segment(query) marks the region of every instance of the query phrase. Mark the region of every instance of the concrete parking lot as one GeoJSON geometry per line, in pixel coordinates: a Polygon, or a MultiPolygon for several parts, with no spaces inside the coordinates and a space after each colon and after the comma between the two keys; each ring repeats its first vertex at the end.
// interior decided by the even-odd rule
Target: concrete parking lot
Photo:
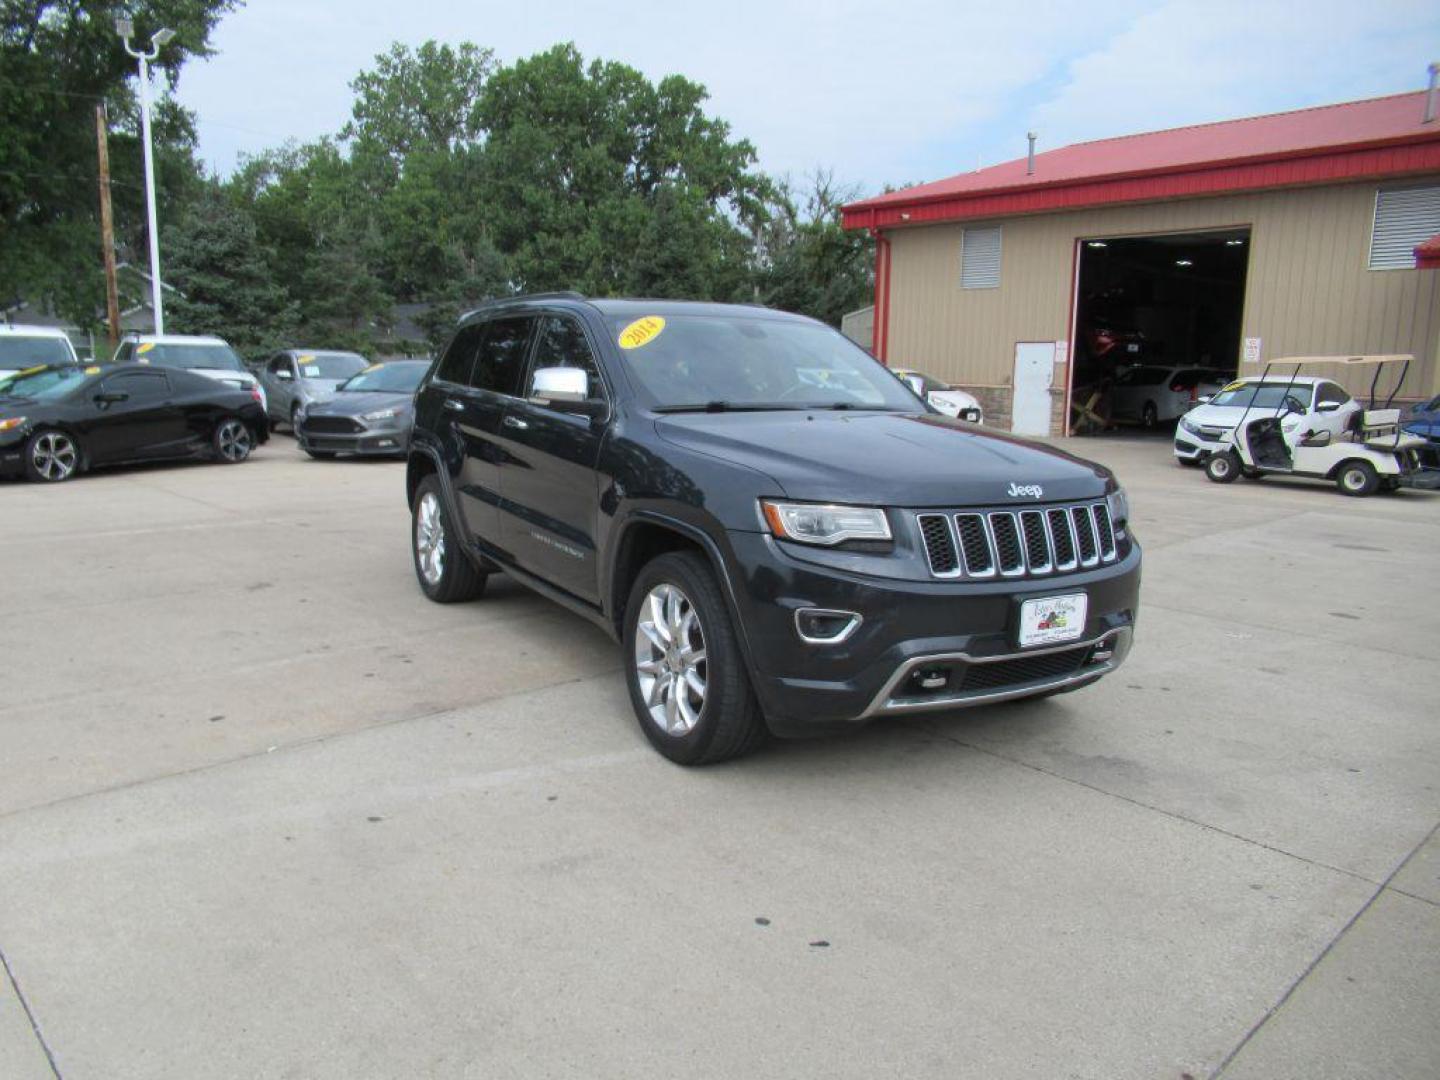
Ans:
{"type": "Polygon", "coordinates": [[[500,578],[477,603],[442,608],[421,599],[410,567],[400,465],[310,462],[281,434],[244,466],[126,469],[53,488],[0,484],[0,571],[5,579],[0,728],[0,1077],[663,1077],[1292,1078],[1435,1077],[1440,1066],[1440,739],[1434,712],[1440,644],[1440,495],[1343,499],[1331,487],[1271,480],[1220,487],[1173,465],[1163,441],[1078,439],[1073,446],[1120,471],[1147,556],[1139,634],[1129,665],[1094,688],[1055,699],[878,724],[847,738],[779,745],[728,766],[687,772],[652,753],[631,716],[616,648],[599,631],[500,578]]]}

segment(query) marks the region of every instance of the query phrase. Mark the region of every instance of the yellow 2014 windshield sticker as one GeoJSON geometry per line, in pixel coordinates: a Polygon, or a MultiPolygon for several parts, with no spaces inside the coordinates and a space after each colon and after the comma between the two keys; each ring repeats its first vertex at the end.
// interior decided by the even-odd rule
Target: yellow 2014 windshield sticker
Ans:
{"type": "Polygon", "coordinates": [[[646,316],[629,323],[618,335],[618,343],[622,349],[631,350],[647,345],[662,333],[666,325],[666,320],[660,316],[646,316]]]}
{"type": "Polygon", "coordinates": [[[1222,388],[1221,393],[1234,391],[1242,388],[1247,384],[1242,380],[1240,381],[1234,381],[1222,388]]]}
{"type": "Polygon", "coordinates": [[[84,369],[84,374],[87,376],[95,375],[101,373],[101,367],[97,366],[91,366],[84,369]]]}
{"type": "Polygon", "coordinates": [[[140,344],[137,349],[137,354],[142,354],[147,353],[155,347],[155,342],[146,343],[140,344]]]}

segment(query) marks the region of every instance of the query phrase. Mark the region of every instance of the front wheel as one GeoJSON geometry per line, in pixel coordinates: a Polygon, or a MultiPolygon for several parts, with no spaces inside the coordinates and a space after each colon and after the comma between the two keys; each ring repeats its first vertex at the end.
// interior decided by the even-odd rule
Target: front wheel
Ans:
{"type": "Polygon", "coordinates": [[[1363,461],[1351,461],[1342,465],[1336,477],[1337,486],[1341,493],[1350,496],[1367,496],[1373,493],[1379,485],[1379,478],[1373,466],[1363,461]]]}
{"type": "Polygon", "coordinates": [[[1147,401],[1143,407],[1141,419],[1144,428],[1152,430],[1156,428],[1159,422],[1158,415],[1158,411],[1156,405],[1152,402],[1147,401]]]}
{"type": "Polygon", "coordinates": [[[1233,451],[1226,451],[1212,454],[1206,461],[1205,471],[1208,478],[1217,483],[1231,483],[1240,475],[1241,465],[1238,455],[1233,451]]]}
{"type": "Polygon", "coordinates": [[[723,598],[708,562],[697,553],[673,552],[655,558],[640,573],[631,590],[625,616],[624,648],[628,687],[637,718],[647,739],[664,757],[683,765],[709,764],[741,756],[758,746],[766,729],[723,598]]]}
{"type": "Polygon", "coordinates": [[[478,570],[461,549],[461,542],[444,506],[439,481],[432,475],[423,479],[416,492],[412,513],[412,554],[418,581],[425,596],[437,603],[463,602],[479,597],[484,591],[488,576],[478,570]]]}
{"type": "Polygon", "coordinates": [[[212,437],[212,448],[218,460],[226,464],[237,464],[244,461],[249,457],[254,445],[254,440],[249,428],[240,420],[233,417],[223,419],[216,427],[212,437]]]}
{"type": "Polygon", "coordinates": [[[65,432],[53,430],[43,430],[32,435],[25,448],[25,468],[28,478],[36,482],[57,483],[71,479],[78,471],[81,459],[79,447],[74,438],[65,432]]]}

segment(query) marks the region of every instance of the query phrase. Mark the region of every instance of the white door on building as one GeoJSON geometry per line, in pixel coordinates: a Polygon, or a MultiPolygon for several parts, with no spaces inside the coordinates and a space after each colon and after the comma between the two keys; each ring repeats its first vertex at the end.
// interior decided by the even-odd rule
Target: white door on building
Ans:
{"type": "Polygon", "coordinates": [[[1050,389],[1052,383],[1055,357],[1055,342],[1021,342],[1016,345],[1014,369],[1011,430],[1016,433],[1032,435],[1050,435],[1051,400],[1050,389]]]}

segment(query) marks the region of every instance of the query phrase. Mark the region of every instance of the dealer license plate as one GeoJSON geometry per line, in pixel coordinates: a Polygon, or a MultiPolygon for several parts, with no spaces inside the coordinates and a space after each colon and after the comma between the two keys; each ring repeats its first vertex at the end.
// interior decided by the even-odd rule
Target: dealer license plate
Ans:
{"type": "Polygon", "coordinates": [[[1084,631],[1087,616],[1088,596],[1084,593],[1026,600],[1022,604],[1020,615],[1019,643],[1021,647],[1067,642],[1079,638],[1084,631]]]}

